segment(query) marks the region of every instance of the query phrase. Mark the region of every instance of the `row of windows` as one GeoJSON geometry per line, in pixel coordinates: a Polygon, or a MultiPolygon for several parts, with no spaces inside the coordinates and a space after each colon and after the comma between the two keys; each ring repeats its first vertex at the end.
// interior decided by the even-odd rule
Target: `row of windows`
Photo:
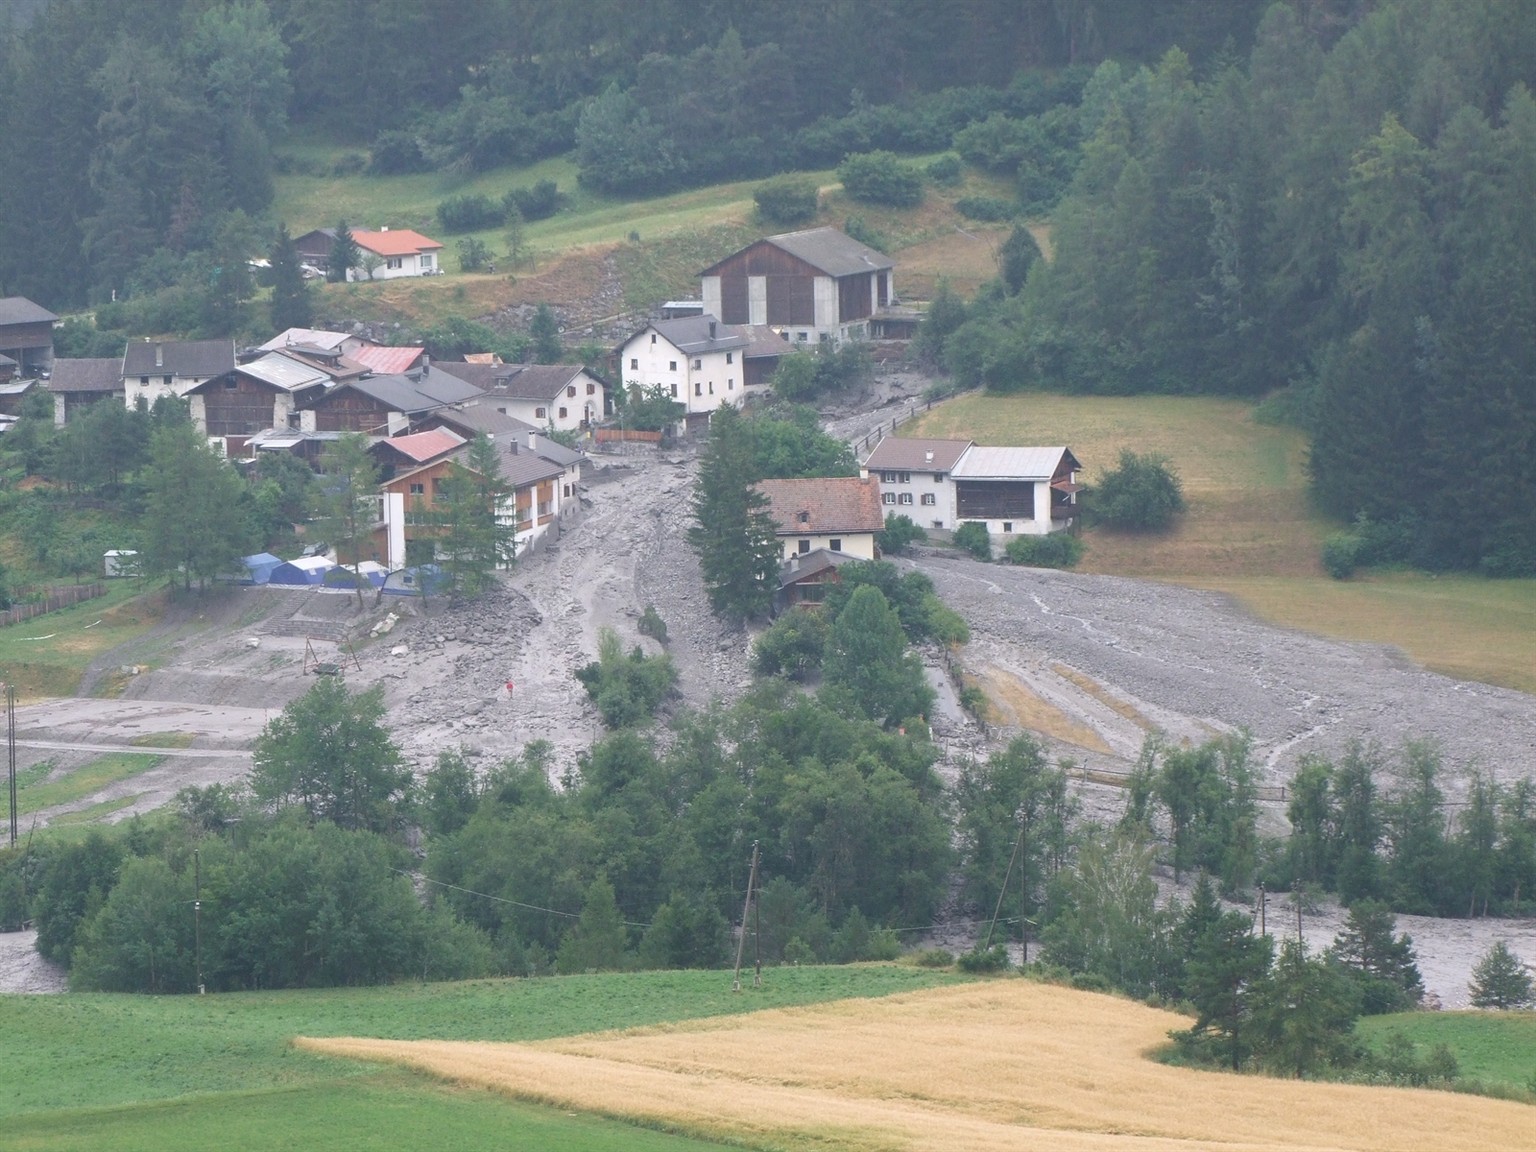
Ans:
{"type": "MultiPolygon", "coordinates": [[[[808,554],[811,550],[811,540],[802,538],[798,540],[798,552],[803,555],[808,554]]],[[[842,540],[839,538],[832,538],[828,544],[829,550],[835,552],[842,552],[842,540]]]]}
{"type": "MultiPolygon", "coordinates": [[[[915,502],[911,493],[898,493],[882,493],[882,502],[888,505],[898,504],[905,505],[911,505],[915,502]]],[[[932,506],[936,505],[936,496],[931,493],[923,493],[921,497],[921,505],[932,506]]]]}
{"type": "MultiPolygon", "coordinates": [[[[882,483],[892,484],[899,483],[903,484],[911,483],[911,473],[904,471],[882,471],[879,476],[882,483]]],[[[947,475],[943,473],[937,473],[932,476],[935,483],[942,483],[947,475]]]]}
{"type": "MultiPolygon", "coordinates": [[[[724,361],[729,365],[734,364],[734,352],[726,352],[724,361]]],[[[699,357],[693,360],[692,366],[695,371],[702,370],[702,361],[699,357]]],[[[630,361],[631,370],[639,370],[639,359],[633,356],[630,361]]],[[[669,371],[678,371],[678,365],[676,360],[667,362],[669,371]]],[[[589,384],[589,395],[593,389],[589,384]]]]}
{"type": "MultiPolygon", "coordinates": [[[[589,382],[586,386],[586,395],[591,396],[595,394],[596,388],[595,384],[589,382]]],[[[566,390],[568,398],[573,398],[577,395],[575,385],[567,386],[566,390]]]]}

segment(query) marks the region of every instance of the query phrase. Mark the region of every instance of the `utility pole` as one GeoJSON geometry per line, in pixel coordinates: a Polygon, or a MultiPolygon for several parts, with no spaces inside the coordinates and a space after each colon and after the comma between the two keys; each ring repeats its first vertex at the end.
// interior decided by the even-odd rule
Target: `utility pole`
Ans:
{"type": "Polygon", "coordinates": [[[993,936],[1015,860],[1017,859],[1024,839],[1027,822],[1021,821],[1020,832],[1015,844],[1002,884],[983,951],[990,949],[993,936]]]}
{"type": "Polygon", "coordinates": [[[1267,893],[1262,882],[1259,885],[1259,897],[1261,932],[1261,937],[1267,936],[1267,893]]]}
{"type": "Polygon", "coordinates": [[[6,693],[7,715],[8,773],[10,814],[9,823],[10,845],[13,849],[18,839],[18,819],[19,813],[16,759],[15,714],[15,689],[13,683],[7,682],[5,686],[6,693]]]}
{"type": "Polygon", "coordinates": [[[1301,883],[1298,877],[1294,885],[1294,896],[1296,907],[1298,945],[1303,944],[1302,904],[1303,898],[1301,883]]]}
{"type": "MultiPolygon", "coordinates": [[[[741,992],[740,973],[745,941],[747,916],[753,905],[753,898],[759,861],[759,842],[754,840],[752,859],[748,885],[741,923],[741,931],[738,941],[738,946],[733,977],[733,992],[741,992]]],[[[759,941],[758,962],[758,979],[760,985],[760,943],[759,941]]]]}
{"type": "Polygon", "coordinates": [[[200,919],[201,904],[200,893],[200,849],[194,849],[195,875],[195,893],[194,906],[195,928],[195,960],[197,991],[199,995],[205,994],[205,988],[201,960],[201,942],[200,919]]]}

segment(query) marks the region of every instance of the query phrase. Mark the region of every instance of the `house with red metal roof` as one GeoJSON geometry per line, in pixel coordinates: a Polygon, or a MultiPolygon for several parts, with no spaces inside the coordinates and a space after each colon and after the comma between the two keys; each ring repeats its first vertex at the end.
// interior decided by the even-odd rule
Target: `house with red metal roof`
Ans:
{"type": "Polygon", "coordinates": [[[370,373],[377,375],[395,375],[408,373],[416,369],[422,364],[425,354],[424,348],[417,346],[388,346],[365,343],[346,354],[346,359],[366,367],[370,373]]]}
{"type": "Polygon", "coordinates": [[[376,231],[354,231],[352,235],[365,261],[365,267],[348,270],[348,280],[381,280],[404,277],[434,275],[442,273],[440,253],[445,245],[410,229],[391,229],[386,227],[376,231]]]}

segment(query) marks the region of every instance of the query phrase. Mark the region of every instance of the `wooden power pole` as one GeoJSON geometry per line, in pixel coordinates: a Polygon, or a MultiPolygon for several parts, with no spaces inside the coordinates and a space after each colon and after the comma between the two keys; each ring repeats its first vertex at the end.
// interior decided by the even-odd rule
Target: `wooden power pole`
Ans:
{"type": "MultiPolygon", "coordinates": [[[[733,992],[739,993],[741,989],[740,974],[747,928],[746,928],[748,912],[752,910],[759,860],[759,842],[754,840],[749,882],[744,905],[733,978],[733,992]]],[[[756,987],[760,986],[761,981],[760,944],[758,950],[756,987]]]]}

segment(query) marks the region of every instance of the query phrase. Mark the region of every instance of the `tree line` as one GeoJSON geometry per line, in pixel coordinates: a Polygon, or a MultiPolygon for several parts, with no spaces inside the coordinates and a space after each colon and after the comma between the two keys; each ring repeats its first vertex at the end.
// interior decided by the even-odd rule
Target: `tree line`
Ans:
{"type": "MultiPolygon", "coordinates": [[[[1102,394],[1185,393],[1267,396],[1261,417],[1294,422],[1311,432],[1310,483],[1321,508],[1363,526],[1346,561],[1405,562],[1515,576],[1536,571],[1535,464],[1523,445],[1536,421],[1529,366],[1536,354],[1529,317],[1536,251],[1523,224],[1525,194],[1536,159],[1536,15],[1527,5],[1390,0],[1334,40],[1291,5],[1273,4],[1263,15],[1250,51],[1203,72],[1180,50],[1138,68],[1111,61],[1098,65],[1074,111],[1080,140],[1064,196],[1051,215],[1053,259],[1001,279],[968,307],[946,300],[926,346],[963,381],[999,390],[1044,388],[1102,394]],[[1475,458],[1494,485],[1470,485],[1466,462],[1475,458]]],[[[1023,129],[996,121],[991,146],[1002,151],[1023,129]]]]}

